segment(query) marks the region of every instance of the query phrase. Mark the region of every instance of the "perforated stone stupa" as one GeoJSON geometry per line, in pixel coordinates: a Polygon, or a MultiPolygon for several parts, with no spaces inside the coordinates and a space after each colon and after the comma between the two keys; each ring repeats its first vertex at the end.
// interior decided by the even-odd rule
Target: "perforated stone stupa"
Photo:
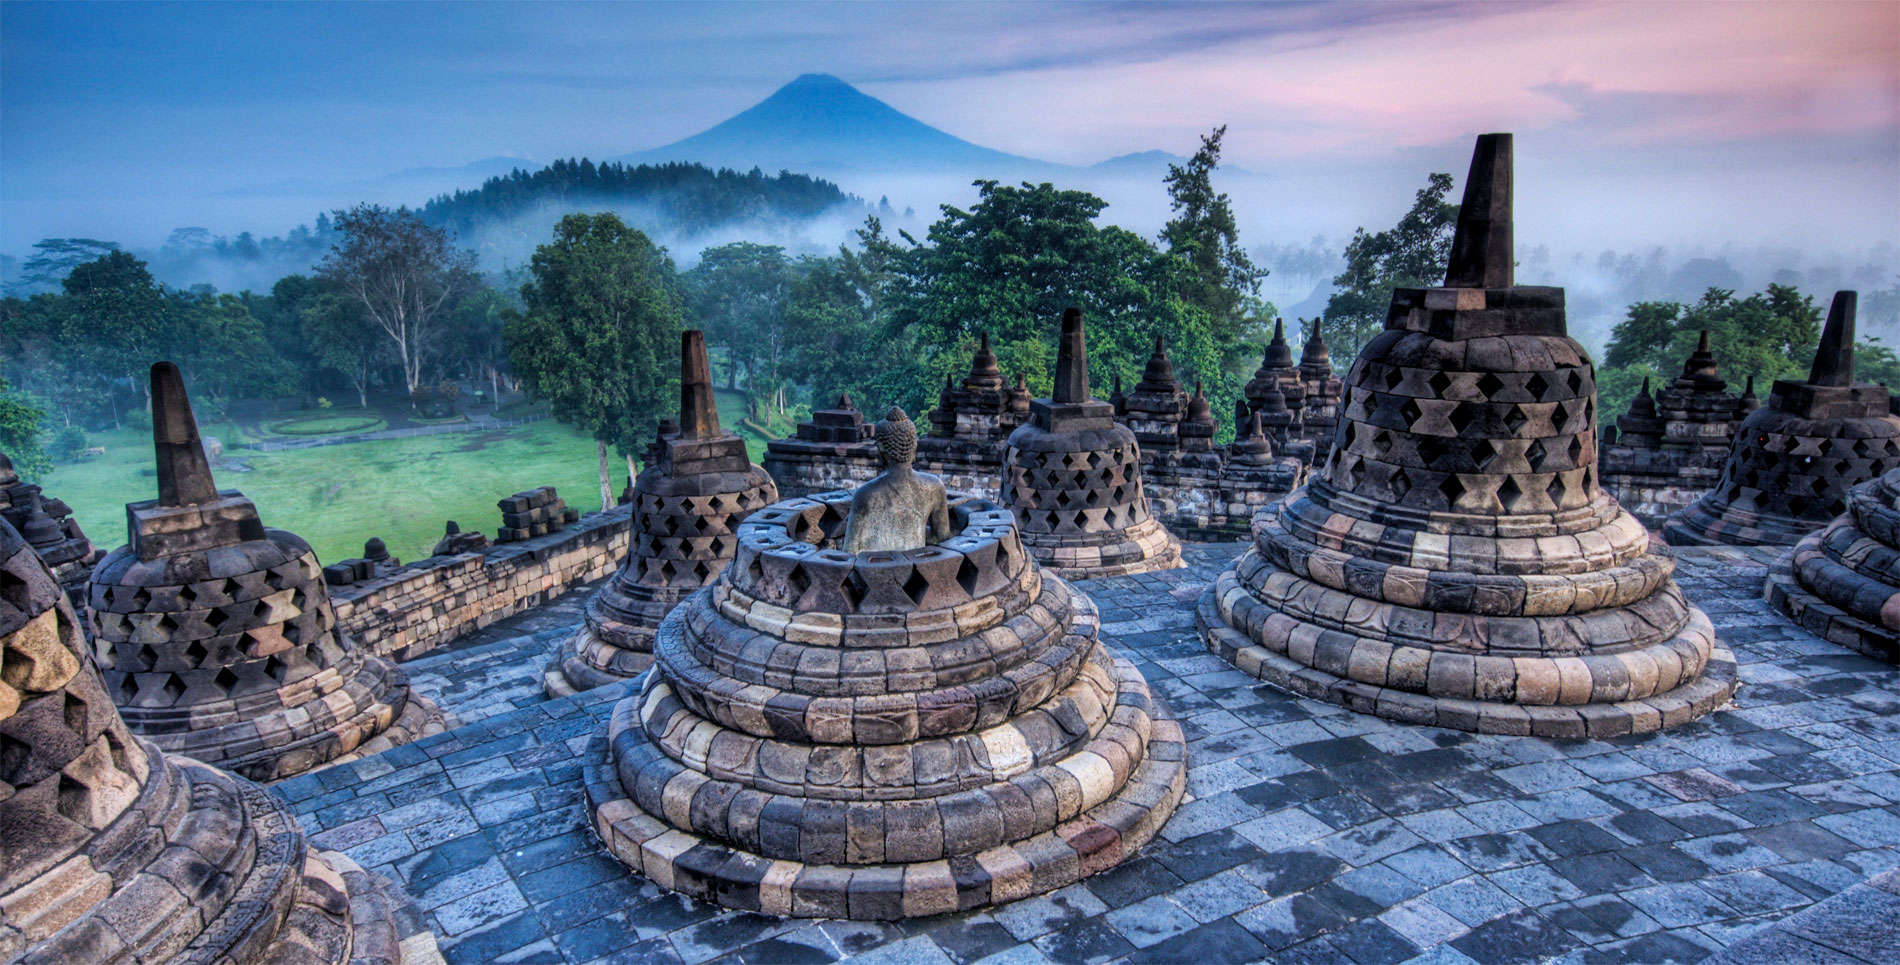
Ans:
{"type": "Polygon", "coordinates": [[[565,642],[543,681],[549,694],[559,696],[627,679],[652,664],[653,635],[660,622],[675,605],[718,575],[735,555],[739,522],[778,498],[772,476],[750,462],[744,440],[720,427],[702,331],[690,330],[682,333],[680,425],[678,434],[661,437],[649,466],[635,480],[629,553],[622,567],[586,602],[583,625],[565,642]]]}
{"type": "Polygon", "coordinates": [[[1042,563],[1070,577],[1103,577],[1181,566],[1179,543],[1151,513],[1143,490],[1141,454],[1134,432],[1114,421],[1112,405],[1090,398],[1087,359],[1081,311],[1070,308],[1063,315],[1053,398],[1033,400],[1030,421],[1012,431],[1002,459],[1001,488],[1003,500],[1015,512],[1024,545],[1042,563]]]}
{"type": "Polygon", "coordinates": [[[127,505],[130,544],[113,551],[94,570],[89,589],[90,609],[108,688],[129,727],[171,753],[184,754],[259,781],[284,777],[351,756],[379,751],[443,728],[442,716],[430,701],[412,692],[405,674],[383,658],[367,655],[338,627],[319,563],[307,543],[289,532],[264,527],[252,502],[236,490],[216,490],[178,369],[169,362],[152,367],[153,424],[159,498],[127,505]]]}
{"type": "Polygon", "coordinates": [[[0,519],[0,743],[0,933],[0,959],[21,963],[176,962],[422,963],[442,961],[419,913],[399,891],[339,853],[315,853],[281,803],[256,785],[189,759],[175,758],[129,732],[99,679],[72,605],[36,554],[6,520],[0,519]]]}
{"type": "Polygon", "coordinates": [[[1745,400],[1752,398],[1752,375],[1747,393],[1742,398],[1727,390],[1705,331],[1683,365],[1683,374],[1652,395],[1648,379],[1628,410],[1616,419],[1617,434],[1604,440],[1599,461],[1602,485],[1645,524],[1655,527],[1712,489],[1719,479],[1738,425],[1752,408],[1745,400]]]}
{"type": "Polygon", "coordinates": [[[1850,491],[1846,512],[1819,531],[1807,535],[1771,568],[1764,587],[1765,598],[1804,628],[1825,639],[1890,663],[1900,663],[1900,471],[1899,467],[1850,491]]]}
{"type": "Polygon", "coordinates": [[[1807,381],[1777,380],[1766,404],[1741,422],[1716,488],[1665,522],[1662,536],[1674,545],[1790,545],[1847,511],[1848,490],[1900,465],[1900,417],[1892,414],[1889,390],[1874,383],[1854,383],[1855,291],[1842,291],[1835,294],[1807,381]]]}
{"type": "Polygon", "coordinates": [[[0,515],[15,527],[46,563],[76,606],[83,605],[86,582],[93,567],[102,555],[87,538],[65,502],[45,495],[40,486],[21,480],[7,455],[0,452],[0,515]]]}
{"type": "Polygon", "coordinates": [[[1299,694],[1393,719],[1481,732],[1578,739],[1651,731],[1703,715],[1730,697],[1737,669],[1701,611],[1687,604],[1673,580],[1673,559],[1652,551],[1646,529],[1596,485],[1595,390],[1592,362],[1566,332],[1562,289],[1513,284],[1510,134],[1478,138],[1444,288],[1396,290],[1385,330],[1368,343],[1350,371],[1334,446],[1318,478],[1254,520],[1253,546],[1205,592],[1196,615],[1210,649],[1241,669],[1299,694]]]}
{"type": "Polygon", "coordinates": [[[1185,791],[1182,732],[1130,663],[1111,654],[1098,640],[1099,617],[1090,599],[1030,557],[1008,509],[972,498],[948,505],[952,536],[919,548],[851,554],[841,550],[853,494],[837,492],[779,502],[743,523],[737,560],[709,586],[672,612],[658,630],[655,671],[613,709],[609,763],[588,771],[586,791],[597,833],[619,860],[663,887],[732,908],[783,916],[897,920],[1003,903],[1065,886],[1129,858],[1158,831],[1185,791]]]}

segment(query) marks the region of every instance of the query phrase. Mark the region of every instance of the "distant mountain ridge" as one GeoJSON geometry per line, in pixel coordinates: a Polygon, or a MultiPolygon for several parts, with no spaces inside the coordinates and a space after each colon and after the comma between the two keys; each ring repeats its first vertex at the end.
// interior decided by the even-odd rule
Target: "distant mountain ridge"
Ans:
{"type": "Polygon", "coordinates": [[[767,170],[824,171],[869,169],[914,171],[978,167],[1014,170],[1055,166],[1047,162],[982,147],[912,118],[830,74],[803,74],[752,107],[704,131],[668,145],[609,159],[633,163],[693,162],[742,170],[756,166],[767,170]]]}

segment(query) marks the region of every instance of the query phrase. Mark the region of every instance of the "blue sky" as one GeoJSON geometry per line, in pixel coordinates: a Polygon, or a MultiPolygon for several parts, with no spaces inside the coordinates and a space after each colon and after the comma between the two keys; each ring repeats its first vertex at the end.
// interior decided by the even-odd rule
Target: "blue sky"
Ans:
{"type": "MultiPolygon", "coordinates": [[[[1475,131],[1514,129],[1530,189],[1542,175],[1550,224],[1637,244],[1645,231],[1751,244],[1787,239],[1864,244],[1900,238],[1900,4],[1890,4],[1111,4],[7,4],[0,5],[0,249],[13,254],[45,234],[83,234],[151,245],[178,224],[275,233],[406,168],[462,165],[485,157],[607,156],[668,143],[718,122],[805,71],[833,73],[920,119],[988,147],[1074,164],[1157,147],[1185,153],[1208,126],[1229,123],[1229,162],[1293,183],[1329,183],[1293,222],[1339,232],[1402,203],[1427,169],[1457,169],[1475,131]]],[[[1267,232],[1278,211],[1243,211],[1243,225],[1267,232]]]]}

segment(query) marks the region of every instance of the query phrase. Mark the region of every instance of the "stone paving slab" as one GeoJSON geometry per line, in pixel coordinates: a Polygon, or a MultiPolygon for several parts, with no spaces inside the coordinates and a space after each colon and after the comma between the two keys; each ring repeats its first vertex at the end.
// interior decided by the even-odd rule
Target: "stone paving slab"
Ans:
{"type": "MultiPolygon", "coordinates": [[[[627,683],[550,702],[533,697],[549,642],[529,631],[476,640],[405,666],[449,710],[473,721],[447,734],[274,785],[322,847],[336,849],[402,883],[426,910],[450,961],[1016,962],[1195,961],[1510,962],[1697,961],[1735,945],[1737,959],[1777,922],[1806,937],[1803,911],[1900,864],[1900,671],[1822,642],[1771,611],[1758,595],[1773,549],[1681,550],[1680,582],[1737,654],[1745,684],[1734,704],[1684,728],[1641,738],[1561,743],[1399,725],[1280,693],[1209,655],[1192,630],[1192,607],[1202,587],[1238,552],[1238,544],[1187,546],[1188,568],[1082,584],[1099,603],[1104,638],[1129,657],[1179,715],[1190,742],[1189,798],[1159,839],[1128,864],[1061,891],[974,914],[899,923],[779,920],[727,911],[665,894],[611,860],[586,828],[578,773],[605,753],[598,735],[627,683]]],[[[1857,942],[1894,942],[1895,917],[1855,921],[1857,942]]]]}

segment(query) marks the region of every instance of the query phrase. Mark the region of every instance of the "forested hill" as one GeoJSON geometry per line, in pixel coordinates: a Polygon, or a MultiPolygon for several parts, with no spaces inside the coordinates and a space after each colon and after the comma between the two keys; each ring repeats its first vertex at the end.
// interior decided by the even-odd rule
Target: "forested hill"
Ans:
{"type": "Polygon", "coordinates": [[[492,236],[496,230],[515,225],[533,225],[537,235],[546,229],[541,223],[568,212],[599,206],[633,213],[632,222],[678,240],[755,222],[790,224],[832,213],[841,207],[864,204],[827,180],[790,172],[768,175],[755,168],[745,173],[687,163],[644,164],[596,163],[586,159],[559,160],[535,172],[518,169],[507,175],[488,178],[480,187],[435,197],[419,211],[425,221],[452,230],[462,243],[490,247],[501,240],[492,236]]]}

